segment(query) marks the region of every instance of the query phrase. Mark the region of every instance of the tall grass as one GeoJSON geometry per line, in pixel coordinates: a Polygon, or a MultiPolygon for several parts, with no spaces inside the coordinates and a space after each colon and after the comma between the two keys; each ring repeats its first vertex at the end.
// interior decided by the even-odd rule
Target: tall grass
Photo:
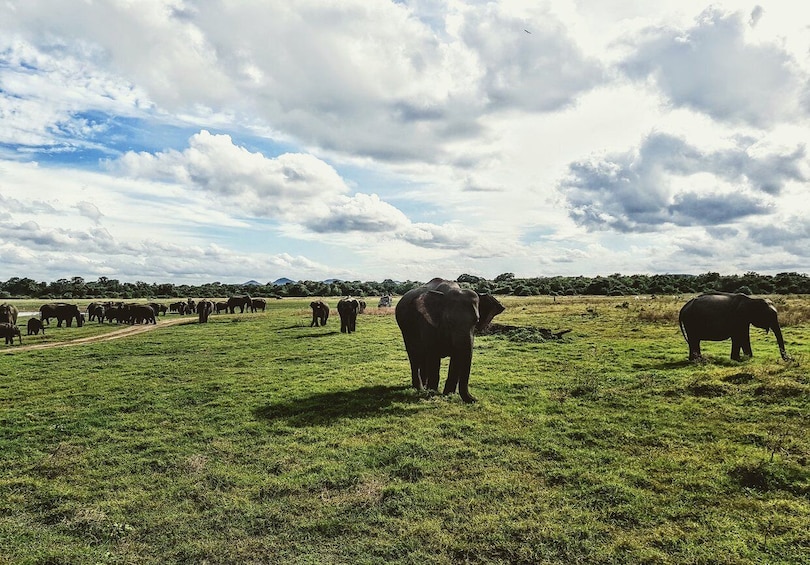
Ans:
{"type": "MultiPolygon", "coordinates": [[[[480,401],[475,405],[410,389],[408,363],[391,310],[370,309],[358,318],[356,334],[341,334],[334,311],[326,328],[310,328],[309,300],[272,301],[266,314],[213,315],[209,323],[162,328],[128,339],[69,348],[0,354],[0,563],[803,563],[810,550],[810,442],[806,425],[810,384],[805,365],[781,362],[773,337],[752,331],[753,359],[731,362],[729,342],[704,343],[705,361],[693,364],[672,315],[682,304],[673,299],[509,298],[496,322],[529,328],[572,329],[558,341],[513,340],[506,334],[477,337],[470,387],[480,401]]],[[[810,323],[799,315],[784,331],[788,352],[801,361],[809,354],[810,323]]],[[[100,328],[49,330],[48,339],[69,339],[100,328]]],[[[803,311],[805,297],[790,297],[777,306],[786,313],[803,311]]]]}

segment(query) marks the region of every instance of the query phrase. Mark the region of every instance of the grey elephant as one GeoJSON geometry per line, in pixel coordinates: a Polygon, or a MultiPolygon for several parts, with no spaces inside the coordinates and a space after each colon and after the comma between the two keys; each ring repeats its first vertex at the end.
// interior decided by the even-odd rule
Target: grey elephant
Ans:
{"type": "Polygon", "coordinates": [[[235,310],[238,306],[240,309],[240,313],[244,313],[245,309],[252,310],[252,300],[251,296],[246,294],[247,295],[237,295],[229,297],[227,301],[230,313],[235,313],[235,310]]]}
{"type": "Polygon", "coordinates": [[[105,316],[105,305],[101,303],[92,303],[88,305],[86,310],[87,314],[87,319],[91,321],[95,319],[100,323],[103,323],[105,316]]]}
{"type": "Polygon", "coordinates": [[[320,300],[310,302],[310,306],[312,310],[312,320],[310,326],[311,327],[325,326],[329,316],[329,306],[324,302],[320,300]]]}
{"type": "Polygon", "coordinates": [[[260,310],[265,313],[267,302],[265,298],[252,298],[251,304],[251,308],[254,313],[260,310]]]}
{"type": "Polygon", "coordinates": [[[337,308],[341,323],[340,329],[341,333],[352,333],[356,331],[356,323],[357,315],[360,309],[360,301],[354,298],[347,297],[341,299],[338,303],[337,308]]]}
{"type": "Polygon", "coordinates": [[[5,337],[5,344],[13,344],[14,336],[17,336],[19,340],[19,344],[21,345],[21,332],[18,326],[14,324],[8,323],[0,323],[0,336],[5,337]]]}
{"type": "Polygon", "coordinates": [[[152,308],[154,312],[156,317],[161,314],[166,315],[168,309],[166,305],[162,303],[153,302],[149,302],[148,305],[152,308]]]}
{"type": "Polygon", "coordinates": [[[40,317],[43,322],[49,324],[50,318],[57,318],[57,327],[61,327],[64,321],[67,327],[71,327],[75,318],[78,327],[82,327],[84,318],[77,305],[65,303],[50,303],[40,306],[40,317]]]}
{"type": "Polygon", "coordinates": [[[127,309],[128,315],[128,323],[133,324],[156,324],[156,313],[152,306],[148,304],[130,304],[127,309]]]}
{"type": "Polygon", "coordinates": [[[716,292],[703,294],[688,301],[681,309],[679,315],[679,323],[681,331],[689,347],[689,360],[701,359],[700,341],[704,340],[713,341],[732,340],[731,349],[731,359],[740,360],[742,353],[750,357],[752,353],[749,331],[750,324],[762,329],[773,331],[783,360],[791,359],[786,352],[775,305],[768,299],[753,298],[743,294],[733,294],[716,292]]]}
{"type": "Polygon", "coordinates": [[[225,301],[217,301],[219,302],[215,302],[214,307],[215,312],[218,314],[225,312],[227,313],[229,306],[228,308],[228,303],[225,301]]]}
{"type": "Polygon", "coordinates": [[[41,320],[37,318],[33,317],[27,321],[27,335],[38,335],[41,330],[44,336],[45,334],[44,327],[41,320]]]}
{"type": "Polygon", "coordinates": [[[402,334],[411,369],[413,388],[438,391],[441,358],[450,357],[448,376],[444,388],[444,395],[458,392],[464,402],[470,403],[477,401],[468,391],[475,331],[485,329],[495,316],[504,311],[504,307],[490,294],[481,295],[470,289],[462,289],[457,282],[435,278],[424,285],[406,292],[396,305],[395,316],[402,334]]]}
{"type": "Polygon", "coordinates": [[[17,323],[18,314],[18,310],[15,305],[5,303],[0,306],[0,322],[3,322],[13,324],[17,323]]]}
{"type": "Polygon", "coordinates": [[[215,306],[214,302],[210,300],[205,299],[199,301],[196,305],[196,309],[198,316],[198,323],[207,323],[210,315],[214,312],[215,306]]]}
{"type": "Polygon", "coordinates": [[[176,312],[181,315],[186,314],[187,310],[187,304],[184,302],[178,302],[180,301],[169,304],[169,312],[176,312]]]}

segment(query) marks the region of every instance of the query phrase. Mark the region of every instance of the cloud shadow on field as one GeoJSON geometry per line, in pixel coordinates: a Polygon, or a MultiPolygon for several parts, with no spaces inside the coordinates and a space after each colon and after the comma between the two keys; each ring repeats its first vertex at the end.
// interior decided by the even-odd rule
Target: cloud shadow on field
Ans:
{"type": "Polygon", "coordinates": [[[271,422],[286,420],[289,425],[297,427],[320,425],[327,425],[344,418],[362,418],[379,415],[403,415],[409,412],[402,404],[418,402],[419,398],[410,393],[410,386],[382,386],[378,385],[343,391],[320,393],[290,401],[266,405],[254,409],[254,415],[259,419],[271,422]]]}

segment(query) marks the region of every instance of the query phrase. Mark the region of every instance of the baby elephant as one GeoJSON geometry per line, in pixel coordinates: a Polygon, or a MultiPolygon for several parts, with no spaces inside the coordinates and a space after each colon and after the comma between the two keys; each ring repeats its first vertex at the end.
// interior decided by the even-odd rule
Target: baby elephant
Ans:
{"type": "MultiPolygon", "coordinates": [[[[37,335],[41,330],[44,336],[45,334],[44,327],[42,321],[38,318],[33,317],[28,320],[27,325],[27,335],[37,335]]],[[[103,309],[99,318],[99,322],[103,320],[103,309]]]]}
{"type": "Polygon", "coordinates": [[[309,327],[325,326],[329,316],[329,306],[321,300],[310,302],[310,306],[312,309],[312,321],[309,327]]]}
{"type": "Polygon", "coordinates": [[[17,325],[9,323],[0,323],[0,336],[5,337],[5,344],[13,344],[13,339],[15,335],[19,338],[19,342],[21,345],[21,333],[19,328],[17,325]]]}

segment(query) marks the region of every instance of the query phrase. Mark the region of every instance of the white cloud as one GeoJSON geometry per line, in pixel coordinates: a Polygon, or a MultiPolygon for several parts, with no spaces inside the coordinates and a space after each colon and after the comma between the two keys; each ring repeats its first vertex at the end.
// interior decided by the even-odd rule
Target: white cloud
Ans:
{"type": "Polygon", "coordinates": [[[803,145],[786,154],[769,154],[751,155],[743,144],[727,150],[704,151],[678,138],[663,134],[652,134],[644,140],[638,150],[590,161],[584,161],[571,164],[568,178],[560,184],[569,203],[572,217],[579,223],[592,229],[612,229],[620,231],[658,231],[664,223],[683,226],[728,224],[747,217],[770,214],[775,203],[773,196],[778,196],[788,182],[805,182],[807,156],[803,145]],[[705,186],[696,189],[695,184],[701,182],[701,174],[707,176],[705,186]]]}
{"type": "Polygon", "coordinates": [[[802,93],[806,92],[809,76],[803,72],[790,55],[777,43],[751,43],[746,40],[744,16],[740,13],[725,13],[715,9],[709,9],[702,13],[693,26],[687,29],[660,27],[645,29],[640,38],[634,38],[635,50],[623,63],[623,67],[630,76],[642,80],[652,78],[674,105],[689,107],[723,121],[738,121],[760,127],[776,122],[789,120],[806,111],[802,106],[802,93]]]}
{"type": "Polygon", "coordinates": [[[803,232],[794,226],[807,210],[806,190],[810,169],[804,146],[810,119],[810,30],[795,5],[727,0],[710,8],[704,0],[561,2],[427,0],[324,3],[316,0],[235,3],[174,0],[63,2],[56,0],[6,0],[0,28],[0,232],[9,268],[86,275],[188,280],[263,278],[258,272],[295,278],[427,278],[461,272],[538,274],[740,268],[801,264],[803,232]],[[734,259],[728,239],[748,251],[734,259]]]}

